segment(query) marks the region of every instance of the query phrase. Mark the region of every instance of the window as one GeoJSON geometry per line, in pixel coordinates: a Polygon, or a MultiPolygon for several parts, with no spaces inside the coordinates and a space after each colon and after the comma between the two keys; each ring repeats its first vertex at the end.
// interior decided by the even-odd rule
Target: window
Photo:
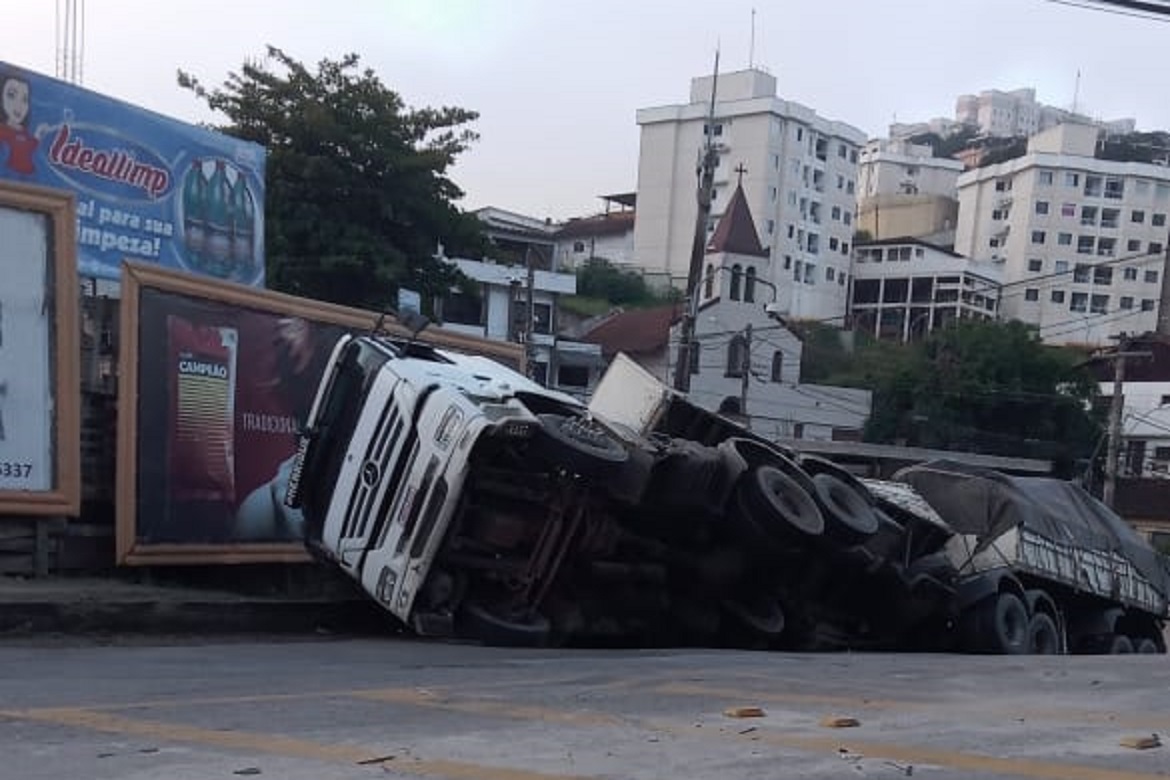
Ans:
{"type": "Polygon", "coordinates": [[[796,129],[796,141],[803,141],[803,128],[798,126],[794,129],[796,129]]]}
{"type": "Polygon", "coordinates": [[[1114,228],[1118,227],[1120,213],[1119,209],[1106,208],[1101,211],[1101,228],[1114,228]]]}
{"type": "Polygon", "coordinates": [[[829,251],[837,251],[839,247],[839,240],[835,237],[829,237],[829,251]]]}
{"type": "Polygon", "coordinates": [[[791,240],[794,236],[794,229],[795,231],[794,225],[790,224],[787,227],[787,237],[791,240]]]}
{"type": "Polygon", "coordinates": [[[770,235],[774,234],[775,230],[775,221],[772,219],[768,219],[766,222],[766,234],[770,235]]]}
{"type": "Polygon", "coordinates": [[[845,255],[849,255],[849,242],[841,242],[841,254],[845,255]]]}
{"type": "Polygon", "coordinates": [[[1044,244],[1046,239],[1046,232],[1042,230],[1033,230],[1031,234],[1031,244],[1044,244]]]}
{"type": "Polygon", "coordinates": [[[799,282],[801,281],[803,274],[803,262],[799,260],[794,262],[793,271],[793,277],[794,281],[799,282]]]}
{"type": "Polygon", "coordinates": [[[838,144],[838,156],[843,159],[847,159],[847,147],[843,144],[838,144]]]}
{"type": "Polygon", "coordinates": [[[1041,272],[1043,265],[1043,261],[1040,259],[1029,259],[1027,266],[1029,272],[1041,272]]]}
{"type": "Polygon", "coordinates": [[[562,387],[587,388],[589,380],[589,370],[587,366],[564,365],[559,365],[557,371],[557,384],[562,387]]]}
{"type": "Polygon", "coordinates": [[[1033,302],[1038,301],[1039,297],[1039,290],[1036,288],[1027,288],[1024,295],[1025,301],[1033,302]]]}
{"type": "Polygon", "coordinates": [[[703,131],[705,135],[711,135],[715,137],[723,136],[723,123],[717,123],[712,126],[710,125],[704,124],[703,131]]]}
{"type": "Polygon", "coordinates": [[[843,221],[845,225],[850,225],[852,221],[852,216],[851,212],[847,211],[843,213],[843,221]]]}
{"type": "Polygon", "coordinates": [[[1101,197],[1104,191],[1104,186],[1103,178],[1098,175],[1086,174],[1083,193],[1086,197],[1101,197]]]}
{"type": "Polygon", "coordinates": [[[988,243],[990,248],[997,248],[1000,246],[1000,242],[998,238],[990,238],[988,243]]]}
{"type": "Polygon", "coordinates": [[[1110,177],[1105,180],[1104,197],[1110,199],[1121,200],[1124,195],[1124,180],[1116,177],[1110,177]]]}
{"type": "Polygon", "coordinates": [[[1059,274],[1067,273],[1069,269],[1069,262],[1066,260],[1055,260],[1054,263],[1054,273],[1059,274]]]}
{"type": "Polygon", "coordinates": [[[815,284],[814,272],[816,266],[812,263],[806,263],[805,265],[803,281],[806,284],[815,284]]]}
{"type": "Polygon", "coordinates": [[[1099,256],[1112,257],[1115,253],[1116,239],[1109,237],[1102,237],[1098,239],[1097,246],[1097,253],[1099,256]]]}
{"type": "Polygon", "coordinates": [[[1163,244],[1159,242],[1150,242],[1148,245],[1148,254],[1159,254],[1163,252],[1163,244]]]}
{"type": "Polygon", "coordinates": [[[1160,227],[1165,226],[1166,222],[1166,213],[1155,213],[1152,215],[1151,222],[1152,226],[1156,227],[1160,227]]]}
{"type": "Polygon", "coordinates": [[[1064,178],[1065,187],[1075,187],[1079,186],[1079,174],[1075,173],[1066,172],[1064,178]]]}
{"type": "Polygon", "coordinates": [[[1073,203],[1063,203],[1061,207],[1061,217],[1074,217],[1076,214],[1076,205],[1073,203]]]}
{"type": "Polygon", "coordinates": [[[1058,233],[1058,245],[1063,246],[1070,246],[1072,242],[1072,233],[1058,233]]]}
{"type": "Polygon", "coordinates": [[[843,189],[845,185],[845,179],[843,175],[838,174],[836,178],[836,188],[839,190],[843,189]]]}
{"type": "Polygon", "coordinates": [[[1059,304],[1063,303],[1065,299],[1065,290],[1052,290],[1050,297],[1051,302],[1059,304]]]}
{"type": "Polygon", "coordinates": [[[1111,285],[1113,276],[1113,268],[1110,266],[1098,266],[1093,269],[1093,280],[1094,284],[1104,286],[1111,285]]]}
{"type": "Polygon", "coordinates": [[[792,257],[789,255],[784,255],[783,262],[783,266],[784,270],[790,270],[792,265],[792,257]]]}
{"type": "Polygon", "coordinates": [[[1134,300],[1131,296],[1124,296],[1119,299],[1119,308],[1123,310],[1130,310],[1133,308],[1134,300]]]}
{"type": "Polygon", "coordinates": [[[782,382],[783,370],[783,353],[778,350],[773,352],[771,366],[771,381],[777,383],[782,382]]]}
{"type": "Polygon", "coordinates": [[[831,210],[831,219],[834,221],[841,221],[841,208],[838,206],[833,206],[831,210]]]}
{"type": "Polygon", "coordinates": [[[1000,192],[1007,192],[1011,190],[1011,179],[997,179],[995,183],[995,191],[1000,192]]]}
{"type": "Polygon", "coordinates": [[[1147,283],[1157,283],[1159,279],[1159,275],[1157,270],[1146,270],[1144,274],[1144,281],[1147,283]]]}
{"type": "Polygon", "coordinates": [[[839,286],[845,286],[847,279],[847,273],[841,272],[838,276],[838,282],[839,286]]]}
{"type": "Polygon", "coordinates": [[[1126,281],[1136,281],[1138,277],[1138,269],[1133,267],[1127,267],[1123,269],[1123,276],[1126,281]]]}
{"type": "Polygon", "coordinates": [[[836,273],[834,268],[829,267],[825,269],[825,278],[827,282],[831,282],[835,281],[836,273]]]}
{"type": "Polygon", "coordinates": [[[1154,311],[1155,307],[1155,301],[1151,299],[1143,299],[1141,303],[1141,310],[1144,312],[1154,311]]]}
{"type": "Polygon", "coordinates": [[[725,377],[743,377],[748,361],[748,351],[746,338],[740,333],[732,337],[728,345],[725,377]]]}
{"type": "Polygon", "coordinates": [[[754,302],[755,289],[757,277],[755,266],[749,266],[746,271],[743,301],[750,303],[754,302]]]}
{"type": "Polygon", "coordinates": [[[742,267],[738,264],[734,264],[731,270],[731,278],[729,290],[729,296],[730,300],[740,300],[741,294],[742,278],[743,272],[742,267]]]}
{"type": "Polygon", "coordinates": [[[1141,241],[1136,239],[1131,239],[1127,241],[1126,248],[1127,252],[1139,252],[1141,247],[1141,241]]]}
{"type": "Polygon", "coordinates": [[[1075,283],[1088,283],[1091,276],[1091,267],[1087,264],[1077,263],[1074,270],[1073,281],[1075,283]]]}
{"type": "Polygon", "coordinates": [[[846,190],[847,194],[852,195],[855,193],[855,182],[852,180],[848,180],[846,184],[846,190]]]}
{"type": "Polygon", "coordinates": [[[1007,219],[1009,215],[1009,209],[1006,208],[1002,209],[993,209],[991,217],[993,221],[1001,221],[1007,219]]]}
{"type": "Polygon", "coordinates": [[[584,242],[580,241],[576,241],[573,245],[573,253],[583,253],[585,250],[585,246],[584,242]]]}
{"type": "Polygon", "coordinates": [[[1088,293],[1073,292],[1071,296],[1070,305],[1070,310],[1077,312],[1086,312],[1088,307],[1088,293]]]}
{"type": "Polygon", "coordinates": [[[1094,249],[1095,241],[1094,237],[1090,236],[1078,236],[1077,253],[1080,254],[1092,254],[1094,249]]]}
{"type": "Polygon", "coordinates": [[[856,164],[858,160],[858,153],[856,149],[850,149],[850,162],[856,164]]]}
{"type": "Polygon", "coordinates": [[[1046,201],[1035,201],[1035,215],[1048,215],[1049,211],[1049,203],[1046,201]]]}
{"type": "Polygon", "coordinates": [[[807,237],[807,251],[811,254],[819,254],[820,248],[819,235],[815,233],[809,233],[807,237]]]}
{"type": "Polygon", "coordinates": [[[1107,313],[1108,309],[1109,296],[1106,295],[1095,294],[1091,296],[1090,305],[1090,313],[1103,314],[1107,313]]]}
{"type": "Polygon", "coordinates": [[[704,297],[709,298],[713,297],[714,291],[715,266],[712,264],[707,264],[704,280],[704,297]]]}
{"type": "Polygon", "coordinates": [[[1039,172],[1039,185],[1048,186],[1053,184],[1053,178],[1054,180],[1053,172],[1048,170],[1043,170],[1039,172]]]}
{"type": "Polygon", "coordinates": [[[1136,223],[1143,223],[1145,219],[1145,212],[1141,210],[1133,210],[1131,213],[1131,222],[1136,223]]]}
{"type": "Polygon", "coordinates": [[[1081,215],[1080,224],[1083,226],[1095,226],[1097,223],[1097,208],[1092,206],[1083,206],[1081,210],[1081,215]]]}

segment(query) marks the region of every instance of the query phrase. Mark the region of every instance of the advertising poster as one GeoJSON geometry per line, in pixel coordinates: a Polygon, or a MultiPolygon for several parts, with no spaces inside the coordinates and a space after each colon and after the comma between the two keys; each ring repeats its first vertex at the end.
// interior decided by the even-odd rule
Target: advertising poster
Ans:
{"type": "Polygon", "coordinates": [[[0,299],[0,491],[47,491],[53,487],[53,392],[50,357],[53,353],[51,310],[45,297],[51,288],[51,259],[49,255],[49,220],[45,215],[0,206],[0,299]]]}
{"type": "Polygon", "coordinates": [[[137,479],[137,544],[235,544],[301,541],[300,513],[283,506],[282,499],[299,427],[305,417],[332,346],[345,329],[300,317],[240,307],[146,287],[139,296],[138,426],[150,434],[139,437],[137,479]]]}
{"type": "Polygon", "coordinates": [[[0,61],[0,179],[64,189],[76,194],[77,267],[81,276],[117,280],[123,258],[254,286],[264,286],[263,219],[265,159],[264,147],[175,120],[0,61]]]}
{"type": "MultiPolygon", "coordinates": [[[[218,281],[138,263],[126,263],[122,273],[119,378],[118,425],[116,562],[126,565],[163,564],[211,564],[306,561],[301,513],[282,504],[299,433],[336,340],[345,332],[369,332],[382,317],[376,313],[218,281]]],[[[523,356],[521,345],[494,342],[432,328],[424,332],[421,340],[455,351],[481,354],[516,367],[523,356]]],[[[411,333],[390,320],[385,326],[402,337],[411,333]]]]}

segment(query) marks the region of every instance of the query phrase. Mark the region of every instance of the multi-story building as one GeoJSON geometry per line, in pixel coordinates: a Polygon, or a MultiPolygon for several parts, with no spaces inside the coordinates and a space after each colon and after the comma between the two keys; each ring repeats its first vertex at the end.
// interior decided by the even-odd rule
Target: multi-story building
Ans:
{"type": "Polygon", "coordinates": [[[876,139],[869,142],[861,149],[858,173],[858,209],[856,228],[873,240],[906,237],[915,237],[934,244],[945,246],[953,243],[958,206],[957,197],[957,180],[964,166],[955,159],[934,157],[932,146],[909,143],[903,140],[876,139]]]}
{"type": "Polygon", "coordinates": [[[955,251],[972,258],[998,260],[1004,264],[1000,317],[1034,324],[1045,342],[1103,345],[1116,333],[1153,330],[1156,320],[1168,240],[1170,205],[1170,168],[1144,163],[1101,160],[1094,157],[1098,132],[1095,126],[1064,124],[1032,137],[1024,157],[969,171],[958,177],[959,211],[955,251]]]}
{"type": "Polygon", "coordinates": [[[913,238],[899,238],[858,244],[855,248],[850,316],[854,331],[868,333],[878,338],[906,342],[919,339],[931,331],[961,319],[984,320],[996,319],[1002,266],[997,262],[972,260],[943,248],[913,238]]]}
{"type": "Polygon", "coordinates": [[[709,238],[739,182],[759,226],[762,243],[768,255],[759,266],[760,278],[777,285],[779,301],[791,316],[827,319],[844,316],[853,229],[858,153],[866,135],[855,127],[821,117],[813,109],[776,97],[776,78],[759,69],[748,70],[692,79],[689,103],[642,109],[636,113],[641,132],[637,199],[638,216],[634,236],[636,262],[650,274],[667,274],[676,286],[686,285],[698,212],[696,164],[708,134],[718,152],[712,213],[707,226],[709,238]],[[709,118],[713,90],[715,94],[714,119],[709,118]]]}
{"type": "Polygon", "coordinates": [[[625,267],[634,265],[635,193],[606,196],[607,209],[603,213],[591,216],[571,219],[560,225],[554,236],[555,246],[556,268],[564,270],[572,270],[591,260],[603,259],[615,265],[625,267]],[[621,207],[615,210],[608,207],[615,202],[621,207]]]}
{"type": "Polygon", "coordinates": [[[1095,121],[1071,111],[1039,103],[1032,87],[1008,91],[986,90],[976,95],[969,94],[959,96],[956,101],[955,118],[960,125],[976,127],[984,134],[996,137],[1027,137],[1064,123],[1075,122],[1089,123],[1113,133],[1128,133],[1134,131],[1136,124],[1132,118],[1104,121],[1095,121]]]}

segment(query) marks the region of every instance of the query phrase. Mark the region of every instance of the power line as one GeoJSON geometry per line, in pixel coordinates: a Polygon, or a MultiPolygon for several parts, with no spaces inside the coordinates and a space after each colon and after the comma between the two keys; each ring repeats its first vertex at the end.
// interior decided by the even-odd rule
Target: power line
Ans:
{"type": "MultiPolygon", "coordinates": [[[[1170,9],[1163,7],[1148,11],[1124,10],[1132,6],[1116,0],[1112,2],[1108,0],[1043,0],[1048,3],[1134,18],[1162,22],[1170,22],[1170,9]]],[[[1138,4],[1133,5],[1149,5],[1145,3],[1138,4]]]]}

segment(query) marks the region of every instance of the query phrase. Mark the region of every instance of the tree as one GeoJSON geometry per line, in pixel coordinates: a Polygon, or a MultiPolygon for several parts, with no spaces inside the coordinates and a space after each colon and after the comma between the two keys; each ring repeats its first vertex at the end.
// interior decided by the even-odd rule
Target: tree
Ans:
{"type": "Polygon", "coordinates": [[[906,347],[901,358],[887,351],[876,364],[882,367],[869,384],[875,393],[873,411],[866,430],[866,440],[884,442],[903,441],[910,445],[1052,459],[1066,464],[1090,454],[1102,430],[1091,410],[1097,384],[1081,364],[1083,356],[1076,351],[1044,345],[1032,330],[1020,322],[1002,323],[965,322],[934,332],[924,342],[906,347]]]}
{"type": "Polygon", "coordinates": [[[619,268],[605,258],[592,258],[581,266],[577,272],[577,294],[582,296],[603,299],[615,305],[648,305],[662,301],[650,290],[641,274],[619,268]]]}
{"type": "Polygon", "coordinates": [[[178,82],[228,119],[222,132],[261,144],[268,149],[265,235],[269,286],[290,293],[351,305],[379,308],[394,302],[400,284],[423,293],[424,302],[448,290],[459,274],[433,257],[440,242],[452,253],[480,254],[485,246],[477,219],[453,207],[463,193],[446,175],[452,163],[478,137],[467,125],[477,119],[477,113],[456,107],[411,109],[369,69],[360,70],[357,54],[319,62],[314,73],[278,48],[269,47],[264,62],[245,62],[240,73],[232,72],[220,87],[208,90],[194,76],[179,70],[178,82]]]}

